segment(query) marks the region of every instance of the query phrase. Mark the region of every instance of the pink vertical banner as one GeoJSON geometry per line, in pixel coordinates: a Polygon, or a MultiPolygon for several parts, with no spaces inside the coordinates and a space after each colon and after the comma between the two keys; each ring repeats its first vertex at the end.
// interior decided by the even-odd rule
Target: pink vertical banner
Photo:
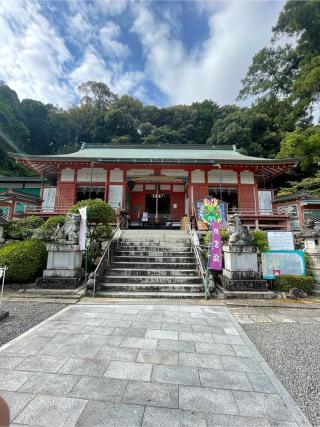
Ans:
{"type": "Polygon", "coordinates": [[[210,255],[210,259],[209,268],[213,270],[222,270],[222,246],[220,230],[221,230],[221,224],[215,221],[212,222],[211,231],[211,236],[210,255]]]}

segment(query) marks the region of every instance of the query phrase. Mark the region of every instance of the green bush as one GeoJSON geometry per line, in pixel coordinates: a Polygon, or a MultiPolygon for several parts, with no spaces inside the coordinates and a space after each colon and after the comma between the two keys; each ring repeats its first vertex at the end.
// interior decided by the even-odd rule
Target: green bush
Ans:
{"type": "Polygon", "coordinates": [[[274,281],[274,289],[280,291],[287,291],[291,288],[295,287],[301,289],[307,293],[308,293],[312,290],[313,284],[313,277],[311,276],[286,275],[285,275],[281,275],[283,276],[277,276],[274,281]]]}
{"type": "Polygon", "coordinates": [[[91,237],[96,240],[99,239],[108,239],[111,235],[112,231],[112,227],[109,225],[101,224],[96,226],[95,226],[92,232],[91,237]]]}
{"type": "Polygon", "coordinates": [[[47,253],[44,244],[40,241],[28,239],[23,241],[10,243],[4,246],[0,250],[0,266],[3,267],[5,266],[9,268],[6,273],[6,281],[22,283],[32,280],[40,274],[46,263],[47,253]]]}
{"type": "Polygon", "coordinates": [[[58,225],[62,225],[63,224],[65,219],[65,215],[57,215],[59,216],[54,216],[47,219],[47,221],[42,224],[41,227],[36,230],[35,231],[33,238],[40,239],[38,240],[48,241],[52,240],[53,233],[54,233],[58,225]]]}
{"type": "Polygon", "coordinates": [[[93,200],[84,200],[77,203],[69,209],[69,213],[78,213],[80,208],[87,207],[87,220],[89,224],[107,224],[115,220],[116,218],[115,212],[113,208],[105,202],[99,199],[95,199],[93,200]]]}
{"type": "Polygon", "coordinates": [[[26,218],[11,220],[6,229],[6,237],[10,239],[19,240],[24,240],[31,237],[36,229],[40,227],[44,223],[43,219],[35,216],[26,217],[26,218]]]}
{"type": "Polygon", "coordinates": [[[253,232],[252,230],[253,241],[254,239],[254,244],[259,250],[263,252],[268,250],[269,248],[267,236],[267,233],[264,231],[258,230],[254,230],[253,232]]]}

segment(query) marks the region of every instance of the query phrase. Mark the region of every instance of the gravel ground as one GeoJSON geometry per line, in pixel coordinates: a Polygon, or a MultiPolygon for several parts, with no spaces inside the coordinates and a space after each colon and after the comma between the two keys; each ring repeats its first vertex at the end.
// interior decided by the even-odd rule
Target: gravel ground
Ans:
{"type": "Polygon", "coordinates": [[[0,322],[0,346],[10,341],[28,330],[54,314],[66,306],[61,304],[30,302],[8,302],[4,301],[1,309],[4,311],[9,311],[9,316],[0,322]]]}
{"type": "Polygon", "coordinates": [[[320,325],[315,323],[313,324],[307,323],[303,324],[293,323],[261,323],[241,325],[291,395],[314,426],[320,426],[320,325]]]}

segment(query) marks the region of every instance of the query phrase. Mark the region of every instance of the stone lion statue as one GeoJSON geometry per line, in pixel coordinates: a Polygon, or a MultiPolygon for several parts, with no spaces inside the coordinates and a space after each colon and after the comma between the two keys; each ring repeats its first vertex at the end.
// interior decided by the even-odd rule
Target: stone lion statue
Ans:
{"type": "Polygon", "coordinates": [[[53,235],[53,240],[57,242],[72,244],[78,244],[79,238],[80,219],[80,215],[72,213],[67,215],[63,225],[58,225],[53,235]]]}
{"type": "Polygon", "coordinates": [[[253,242],[253,238],[251,234],[248,226],[243,226],[240,219],[239,215],[235,214],[231,216],[230,216],[228,220],[228,222],[230,233],[230,237],[228,243],[230,246],[251,245],[253,242]]]}

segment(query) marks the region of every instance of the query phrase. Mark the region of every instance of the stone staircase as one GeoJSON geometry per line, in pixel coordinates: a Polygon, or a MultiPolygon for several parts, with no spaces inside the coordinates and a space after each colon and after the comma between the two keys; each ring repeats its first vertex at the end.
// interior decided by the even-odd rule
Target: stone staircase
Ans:
{"type": "Polygon", "coordinates": [[[124,230],[117,249],[111,260],[111,265],[105,272],[100,283],[96,296],[132,298],[132,297],[141,298],[204,298],[203,284],[198,272],[194,255],[189,237],[185,231],[171,230],[124,230]]]}

